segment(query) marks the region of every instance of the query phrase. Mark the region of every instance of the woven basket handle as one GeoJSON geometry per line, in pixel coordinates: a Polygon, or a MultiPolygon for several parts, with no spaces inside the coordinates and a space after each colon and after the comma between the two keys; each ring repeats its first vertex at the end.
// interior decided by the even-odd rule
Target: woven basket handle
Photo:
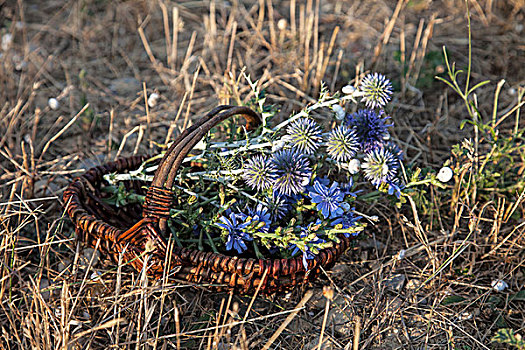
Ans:
{"type": "Polygon", "coordinates": [[[159,220],[159,227],[163,233],[167,227],[166,223],[172,206],[173,196],[172,188],[179,168],[187,155],[193,148],[214,126],[230,117],[237,115],[242,115],[246,120],[246,126],[247,130],[251,130],[261,124],[261,116],[250,108],[236,106],[222,105],[215,108],[189,128],[185,130],[177,137],[164,156],[160,163],[146,197],[143,210],[143,217],[156,218],[159,220]]]}

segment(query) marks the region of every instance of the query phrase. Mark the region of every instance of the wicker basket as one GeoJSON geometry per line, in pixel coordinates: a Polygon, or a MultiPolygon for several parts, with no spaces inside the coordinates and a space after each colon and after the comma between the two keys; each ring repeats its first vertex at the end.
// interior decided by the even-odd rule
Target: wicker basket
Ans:
{"type": "MultiPolygon", "coordinates": [[[[287,259],[265,259],[243,258],[173,246],[168,249],[166,237],[167,233],[167,221],[172,203],[173,194],[171,190],[177,172],[183,160],[190,151],[213,126],[234,115],[243,115],[247,121],[248,130],[259,124],[260,116],[247,107],[219,106],[178,136],[161,161],[146,195],[145,203],[143,208],[136,204],[118,208],[108,205],[102,201],[103,195],[100,190],[104,182],[103,176],[109,173],[130,171],[138,168],[148,156],[137,156],[123,159],[93,168],[73,180],[63,195],[67,211],[75,226],[78,239],[94,247],[98,246],[101,251],[111,256],[117,261],[122,261],[141,271],[145,268],[148,275],[154,278],[166,277],[175,280],[183,280],[194,283],[210,283],[218,289],[231,288],[241,292],[251,292],[261,285],[260,289],[264,294],[289,289],[312,280],[319,275],[321,266],[327,268],[349,247],[352,238],[339,235],[340,242],[329,248],[321,250],[312,260],[308,260],[308,270],[303,265],[301,256],[287,259]]],[[[140,181],[126,181],[125,186],[144,195],[144,183],[140,181]]]]}

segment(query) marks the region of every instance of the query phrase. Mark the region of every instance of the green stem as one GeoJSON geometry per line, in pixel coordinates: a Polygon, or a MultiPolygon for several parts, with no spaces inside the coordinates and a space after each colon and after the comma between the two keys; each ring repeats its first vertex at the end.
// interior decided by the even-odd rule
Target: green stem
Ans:
{"type": "MultiPolygon", "coordinates": [[[[214,253],[219,253],[219,252],[214,242],[214,240],[209,233],[207,229],[206,232],[205,231],[208,241],[208,242],[212,249],[214,253]]],[[[218,237],[218,242],[220,239],[220,237],[218,237]]]]}
{"type": "Polygon", "coordinates": [[[256,257],[259,259],[263,259],[264,257],[260,251],[257,244],[255,240],[253,240],[253,245],[256,257]]]}

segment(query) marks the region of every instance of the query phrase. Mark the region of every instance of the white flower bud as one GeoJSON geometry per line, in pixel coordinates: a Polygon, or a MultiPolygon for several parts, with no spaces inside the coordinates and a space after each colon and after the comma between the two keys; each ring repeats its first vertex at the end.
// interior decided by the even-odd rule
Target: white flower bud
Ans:
{"type": "Polygon", "coordinates": [[[282,140],[278,140],[272,143],[272,153],[274,153],[278,151],[284,147],[285,143],[285,141],[281,139],[282,140]]]}
{"type": "Polygon", "coordinates": [[[356,88],[350,85],[347,85],[342,88],[342,92],[345,94],[353,94],[356,90],[356,88]]]}
{"type": "Polygon", "coordinates": [[[352,159],[348,164],[348,168],[349,172],[353,175],[359,172],[359,171],[361,167],[361,162],[357,159],[352,159]]]}
{"type": "Polygon", "coordinates": [[[449,167],[442,167],[439,172],[437,176],[437,179],[442,182],[445,183],[451,180],[453,176],[453,172],[451,168],[449,167]]]}
{"type": "Polygon", "coordinates": [[[160,96],[156,93],[153,93],[149,95],[147,102],[149,107],[151,108],[155,107],[157,103],[160,96]]]}
{"type": "Polygon", "coordinates": [[[492,288],[496,291],[501,292],[510,286],[504,281],[502,280],[493,280],[491,284],[492,288]]]}
{"type": "Polygon", "coordinates": [[[332,108],[336,114],[336,118],[339,120],[343,120],[346,114],[344,108],[337,104],[336,104],[332,106],[332,108]]]}
{"type": "Polygon", "coordinates": [[[1,41],[1,48],[3,51],[7,51],[10,47],[13,39],[12,34],[8,33],[7,33],[3,35],[1,41]]]}
{"type": "Polygon", "coordinates": [[[282,31],[286,29],[287,25],[287,23],[286,19],[283,18],[279,20],[277,24],[278,29],[282,31]]]}
{"type": "Polygon", "coordinates": [[[52,109],[54,110],[58,109],[60,105],[59,101],[55,98],[49,98],[48,102],[48,106],[52,109]]]}

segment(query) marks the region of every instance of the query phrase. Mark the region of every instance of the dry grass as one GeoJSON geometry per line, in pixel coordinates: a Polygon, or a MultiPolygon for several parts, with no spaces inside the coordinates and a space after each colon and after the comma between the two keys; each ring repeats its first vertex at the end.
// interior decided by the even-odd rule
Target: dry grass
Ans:
{"type": "MultiPolygon", "coordinates": [[[[249,87],[239,74],[243,67],[267,92],[269,102],[279,106],[281,118],[315,99],[322,80],[334,91],[358,75],[373,69],[388,75],[397,85],[392,114],[396,124],[394,133],[415,165],[437,168],[450,156],[450,146],[473,134],[471,129],[458,130],[460,121],[466,117],[463,102],[433,76],[444,70],[440,47],[444,44],[459,68],[467,65],[467,35],[464,2],[459,0],[427,1],[198,1],[0,1],[0,34],[13,34],[13,42],[1,52],[0,67],[0,303],[0,348],[194,348],[211,349],[244,348],[285,349],[486,349],[498,346],[489,341],[499,327],[525,334],[524,296],[511,300],[511,296],[524,291],[525,236],[523,198],[517,195],[450,199],[431,192],[435,210],[396,210],[380,202],[365,209],[382,220],[365,232],[364,238],[315,284],[284,295],[250,297],[213,292],[202,286],[156,284],[124,266],[118,266],[76,241],[72,225],[64,216],[62,193],[69,180],[86,169],[123,155],[158,151],[156,143],[162,143],[191,123],[192,118],[220,103],[241,103],[251,98],[249,87]],[[504,279],[510,287],[500,294],[491,289],[492,280],[504,279]],[[145,101],[153,91],[161,95],[156,106],[147,109],[145,101]],[[328,305],[323,291],[329,284],[335,293],[328,305]],[[50,97],[59,99],[58,110],[47,106],[50,97]],[[396,290],[395,278],[406,280],[396,290]],[[402,249],[406,254],[403,259],[396,258],[402,249]]],[[[492,82],[476,92],[482,115],[491,116],[496,82],[506,80],[500,95],[498,117],[517,104],[517,86],[525,83],[524,1],[518,1],[471,0],[473,35],[473,82],[491,78],[492,82]]],[[[502,135],[514,125],[502,123],[502,135]]]]}

